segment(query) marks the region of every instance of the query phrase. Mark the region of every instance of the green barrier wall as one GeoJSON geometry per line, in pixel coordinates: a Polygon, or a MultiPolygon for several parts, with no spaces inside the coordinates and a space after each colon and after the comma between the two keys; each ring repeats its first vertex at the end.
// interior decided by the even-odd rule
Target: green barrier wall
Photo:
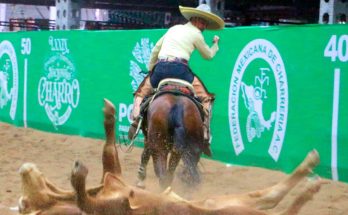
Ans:
{"type": "MultiPolygon", "coordinates": [[[[316,148],[321,156],[321,164],[316,170],[321,176],[343,181],[348,181],[348,59],[348,28],[344,25],[322,25],[293,27],[258,27],[226,29],[219,32],[205,32],[207,41],[211,41],[215,33],[221,37],[220,49],[216,57],[211,61],[203,61],[197,52],[192,55],[191,66],[193,70],[206,84],[209,90],[216,94],[212,124],[213,140],[212,144],[213,158],[227,163],[265,167],[289,172],[300,162],[311,149],[316,148]]],[[[117,129],[118,135],[127,132],[130,123],[129,116],[132,106],[132,94],[144,77],[151,50],[159,37],[163,34],[164,30],[130,30],[125,31],[104,31],[100,32],[80,31],[34,32],[0,33],[0,119],[18,126],[29,127],[57,133],[73,134],[103,138],[102,114],[103,98],[109,98],[117,107],[118,114],[117,129]]],[[[138,146],[142,146],[140,136],[138,146]]]]}

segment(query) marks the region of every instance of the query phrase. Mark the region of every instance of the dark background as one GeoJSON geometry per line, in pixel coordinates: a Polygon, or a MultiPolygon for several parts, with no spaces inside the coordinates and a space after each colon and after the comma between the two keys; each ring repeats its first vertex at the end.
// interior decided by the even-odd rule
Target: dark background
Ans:
{"type": "MultiPolygon", "coordinates": [[[[86,29],[94,30],[111,29],[126,29],[149,28],[167,28],[171,26],[185,21],[180,14],[178,9],[178,5],[196,7],[198,0],[106,0],[71,0],[74,2],[79,2],[82,8],[93,8],[106,9],[110,11],[110,20],[107,22],[96,22],[93,20],[85,20],[86,24],[86,29]],[[152,18],[154,14],[158,13],[158,17],[163,17],[165,12],[171,13],[171,22],[163,25],[163,18],[152,18]]],[[[320,0],[237,0],[239,1],[225,0],[225,6],[224,19],[226,23],[226,27],[256,25],[271,25],[294,24],[307,24],[318,23],[320,0]]],[[[55,6],[55,0],[0,0],[0,3],[55,6]]],[[[54,29],[54,22],[47,20],[34,20],[38,28],[43,29],[47,28],[54,29]]]]}

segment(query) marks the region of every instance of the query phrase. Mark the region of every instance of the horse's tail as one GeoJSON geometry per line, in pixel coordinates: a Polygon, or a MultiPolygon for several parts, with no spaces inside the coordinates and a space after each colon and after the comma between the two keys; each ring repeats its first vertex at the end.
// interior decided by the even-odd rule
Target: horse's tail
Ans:
{"type": "Polygon", "coordinates": [[[181,154],[183,154],[185,151],[186,146],[185,141],[185,137],[184,118],[184,106],[177,103],[171,108],[170,115],[170,126],[173,130],[173,149],[181,154]]]}
{"type": "Polygon", "coordinates": [[[195,153],[195,149],[192,145],[188,144],[185,129],[184,120],[185,112],[184,105],[178,102],[172,107],[170,114],[170,122],[171,122],[170,126],[173,130],[173,150],[180,154],[185,167],[184,169],[183,176],[186,178],[185,181],[192,185],[200,184],[200,176],[197,169],[197,165],[199,158],[199,154],[195,153]]]}

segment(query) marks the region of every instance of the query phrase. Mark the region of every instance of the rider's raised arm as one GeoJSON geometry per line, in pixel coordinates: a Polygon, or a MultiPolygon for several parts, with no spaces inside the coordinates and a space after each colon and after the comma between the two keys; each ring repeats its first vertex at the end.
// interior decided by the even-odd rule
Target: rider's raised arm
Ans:
{"type": "Polygon", "coordinates": [[[153,48],[149,62],[148,68],[149,72],[150,70],[151,72],[154,67],[158,59],[158,55],[161,49],[164,37],[163,35],[157,42],[154,48],[153,48]]]}
{"type": "Polygon", "coordinates": [[[202,34],[197,34],[196,39],[194,44],[196,48],[199,52],[203,58],[208,59],[212,59],[215,55],[218,50],[219,50],[218,43],[216,42],[215,41],[211,47],[210,47],[207,45],[202,34]]]}

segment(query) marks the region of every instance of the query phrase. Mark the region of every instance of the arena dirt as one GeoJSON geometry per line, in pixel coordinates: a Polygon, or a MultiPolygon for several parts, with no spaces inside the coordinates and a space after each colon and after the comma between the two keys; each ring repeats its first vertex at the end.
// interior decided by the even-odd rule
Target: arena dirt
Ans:
{"type": "MultiPolygon", "coordinates": [[[[87,178],[87,184],[91,186],[96,185],[100,180],[102,171],[101,154],[103,144],[103,140],[86,138],[75,136],[70,136],[48,133],[35,130],[16,127],[0,122],[0,215],[9,215],[18,214],[15,210],[20,193],[21,186],[18,171],[19,167],[25,162],[34,162],[44,174],[48,178],[57,185],[66,189],[71,189],[69,178],[72,165],[74,160],[79,160],[85,163],[89,169],[89,174],[87,178]]],[[[203,181],[200,187],[194,192],[184,192],[188,190],[181,184],[180,180],[176,176],[173,186],[174,191],[185,198],[196,199],[200,199],[211,196],[236,193],[241,193],[264,188],[272,185],[285,177],[285,173],[252,167],[226,166],[225,164],[205,159],[202,159],[200,166],[203,181]]],[[[329,183],[323,186],[319,193],[315,195],[314,199],[310,202],[302,209],[300,214],[305,215],[348,215],[348,184],[330,181],[329,183]]],[[[135,147],[131,153],[124,153],[119,150],[119,154],[122,167],[123,175],[127,182],[135,184],[137,169],[139,164],[141,149],[135,147]]],[[[160,192],[157,180],[154,175],[152,163],[150,162],[148,169],[147,189],[156,192],[160,192]]],[[[293,198],[302,188],[304,184],[298,184],[275,210],[280,210],[288,205],[293,198]]]]}

